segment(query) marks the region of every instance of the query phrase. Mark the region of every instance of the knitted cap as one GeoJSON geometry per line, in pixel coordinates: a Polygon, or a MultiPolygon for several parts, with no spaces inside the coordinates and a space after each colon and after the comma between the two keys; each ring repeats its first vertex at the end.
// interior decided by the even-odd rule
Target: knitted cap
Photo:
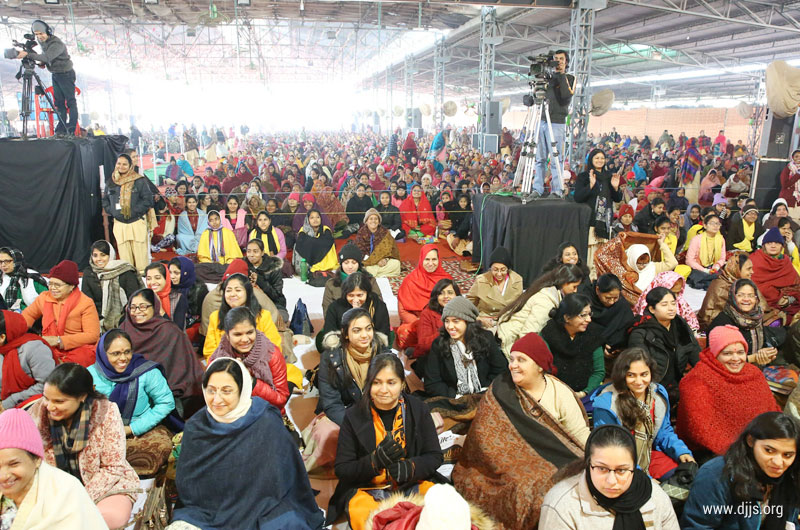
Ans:
{"type": "Polygon", "coordinates": [[[727,201],[723,195],[719,193],[718,193],[714,195],[713,199],[712,206],[715,206],[719,204],[727,204],[727,201]]]}
{"type": "Polygon", "coordinates": [[[469,505],[451,484],[436,484],[429,489],[425,495],[423,508],[421,512],[416,526],[416,530],[440,530],[445,528],[451,530],[471,530],[471,514],[469,505]]]}
{"type": "Polygon", "coordinates": [[[741,216],[744,217],[750,212],[753,211],[757,213],[758,213],[758,209],[757,206],[753,205],[749,205],[744,207],[744,209],[741,216]]]}
{"type": "Polygon", "coordinates": [[[369,208],[366,212],[364,216],[364,223],[366,223],[369,218],[374,215],[378,217],[379,223],[382,223],[382,217],[378,211],[378,210],[374,208],[369,208]]]}
{"type": "Polygon", "coordinates": [[[223,283],[229,276],[239,273],[247,276],[249,272],[248,264],[243,258],[238,258],[231,262],[228,266],[222,278],[223,283]]]}
{"type": "Polygon", "coordinates": [[[620,218],[624,215],[628,214],[632,216],[634,216],[635,215],[634,210],[632,206],[628,204],[622,204],[619,209],[619,218],[620,218]]]}
{"type": "Polygon", "coordinates": [[[0,449],[21,449],[29,452],[41,458],[44,457],[43,443],[38,430],[31,416],[23,410],[14,408],[4,411],[0,416],[0,449]]]}
{"type": "Polygon", "coordinates": [[[364,254],[356,245],[354,242],[350,241],[342,247],[339,253],[339,259],[340,263],[341,263],[348,259],[352,259],[360,263],[362,262],[364,254]]]}
{"type": "Polygon", "coordinates": [[[77,286],[79,283],[79,272],[77,264],[75,262],[68,260],[63,260],[49,271],[51,278],[59,279],[60,280],[67,284],[77,286]]]}
{"type": "Polygon", "coordinates": [[[38,20],[37,20],[32,23],[31,27],[31,31],[34,32],[39,32],[46,33],[47,29],[47,24],[42,21],[38,20]]]}
{"type": "Polygon", "coordinates": [[[305,201],[311,202],[315,202],[315,200],[314,196],[310,193],[305,193],[302,197],[303,202],[307,202],[305,201]]]}
{"type": "Polygon", "coordinates": [[[730,325],[716,326],[710,331],[708,343],[710,350],[715,357],[725,348],[731,344],[740,343],[744,346],[746,354],[748,351],[748,345],[745,339],[737,327],[730,325]]]}
{"type": "Polygon", "coordinates": [[[557,370],[553,363],[553,356],[546,343],[538,333],[533,332],[525,335],[514,342],[511,348],[511,352],[517,352],[525,354],[530,358],[547,373],[556,374],[557,370]]]}
{"type": "Polygon", "coordinates": [[[296,201],[300,201],[300,194],[297,192],[293,192],[289,194],[288,199],[292,199],[296,201]]]}
{"type": "Polygon", "coordinates": [[[496,263],[502,264],[511,269],[511,263],[512,263],[510,251],[504,247],[501,246],[494,249],[490,256],[489,261],[490,266],[496,263]]]}
{"type": "Polygon", "coordinates": [[[768,243],[772,242],[776,243],[785,244],[785,240],[780,231],[777,227],[773,227],[768,230],[764,235],[762,241],[762,245],[768,243]]]}
{"type": "Polygon", "coordinates": [[[461,319],[467,322],[475,322],[479,314],[479,312],[475,305],[469,300],[463,296],[457,296],[449,301],[444,308],[442,315],[442,321],[448,317],[453,317],[461,319]]]}

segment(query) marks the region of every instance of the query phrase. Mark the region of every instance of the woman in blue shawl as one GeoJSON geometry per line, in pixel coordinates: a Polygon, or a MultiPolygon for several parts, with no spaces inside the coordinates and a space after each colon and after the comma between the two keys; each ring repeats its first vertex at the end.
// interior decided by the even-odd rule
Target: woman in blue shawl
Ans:
{"type": "Polygon", "coordinates": [[[175,510],[173,519],[204,530],[226,529],[255,530],[275,529],[312,530],[322,529],[324,519],[316,503],[302,459],[296,445],[286,429],[278,409],[258,397],[251,397],[253,382],[249,372],[239,360],[221,357],[210,363],[203,378],[203,391],[207,407],[194,415],[186,424],[177,468],[176,483],[181,508],[175,510]]]}

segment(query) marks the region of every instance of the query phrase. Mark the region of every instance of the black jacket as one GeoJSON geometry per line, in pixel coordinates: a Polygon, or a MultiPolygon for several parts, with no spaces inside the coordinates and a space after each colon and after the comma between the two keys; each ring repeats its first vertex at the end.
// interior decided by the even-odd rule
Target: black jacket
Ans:
{"type": "MultiPolygon", "coordinates": [[[[343,298],[338,298],[332,302],[325,313],[325,319],[323,329],[316,335],[316,344],[318,352],[323,350],[323,340],[325,335],[330,332],[340,330],[344,313],[353,307],[343,298]]],[[[372,316],[374,331],[382,333],[388,337],[390,333],[391,329],[388,311],[385,303],[373,292],[369,292],[364,308],[371,305],[374,310],[372,316]]]]}
{"type": "MultiPolygon", "coordinates": [[[[331,332],[325,338],[325,348],[320,355],[320,363],[318,371],[318,382],[319,396],[316,413],[324,412],[329,419],[338,425],[343,423],[346,410],[361,399],[362,391],[355,382],[349,371],[345,358],[345,354],[341,345],[340,332],[331,332]]],[[[388,340],[386,336],[378,332],[375,336],[378,353],[390,353],[391,349],[387,345],[388,340]]]]}
{"type": "MultiPolygon", "coordinates": [[[[722,311],[713,319],[709,326],[709,332],[714,328],[719,326],[730,325],[738,328],[747,343],[748,349],[748,354],[752,354],[756,353],[753,343],[753,337],[749,329],[738,326],[736,322],[726,313],[722,311]]],[[[763,348],[774,347],[780,348],[785,343],[787,336],[787,331],[785,327],[762,326],[764,338],[763,348]]]]}
{"type": "Polygon", "coordinates": [[[658,365],[658,373],[653,374],[653,382],[662,384],[670,394],[670,402],[673,403],[673,396],[677,396],[678,383],[684,374],[687,364],[694,366],[699,360],[700,347],[690,327],[682,317],[676,314],[669,331],[664,327],[651,315],[648,319],[644,316],[634,325],[629,338],[628,347],[641,347],[648,351],[658,365]],[[675,341],[669,335],[674,333],[675,341]],[[669,346],[674,342],[676,346],[669,346]]]}
{"type": "Polygon", "coordinates": [[[282,272],[283,260],[275,256],[267,256],[265,255],[261,264],[256,269],[248,260],[247,262],[250,275],[256,273],[256,285],[271,299],[278,309],[286,310],[286,299],[283,293],[283,277],[282,272]]]}
{"type": "Polygon", "coordinates": [[[65,44],[57,37],[51,34],[45,42],[41,43],[42,53],[29,53],[28,57],[38,62],[43,62],[51,73],[66,73],[73,70],[73,64],[65,44]]]}
{"type": "Polygon", "coordinates": [[[654,229],[654,224],[657,217],[653,214],[651,205],[647,204],[644,208],[635,215],[634,221],[640,233],[652,234],[654,229]]]}
{"type": "MultiPolygon", "coordinates": [[[[737,220],[731,219],[728,230],[725,236],[726,249],[735,250],[734,245],[743,241],[745,236],[744,233],[744,221],[740,215],[737,220]]],[[[758,245],[757,240],[765,231],[760,220],[756,220],[754,230],[753,239],[751,243],[753,252],[755,251],[758,245]]]]}
{"type": "MultiPolygon", "coordinates": [[[[450,339],[440,337],[435,339],[426,358],[424,383],[425,391],[429,396],[440,396],[455,398],[458,393],[457,388],[458,379],[453,357],[450,348],[450,339]]],[[[491,337],[489,350],[481,355],[476,355],[476,363],[480,382],[482,387],[488,387],[493,380],[504,371],[508,369],[508,363],[495,338],[491,337]]]]}
{"type": "Polygon", "coordinates": [[[188,299],[176,290],[172,290],[169,295],[172,317],[172,321],[179,326],[181,330],[185,330],[187,321],[188,309],[188,299]]]}
{"type": "Polygon", "coordinates": [[[140,220],[154,204],[153,194],[150,188],[146,177],[136,179],[131,194],[131,214],[129,218],[125,218],[118,206],[120,203],[120,193],[121,187],[108,180],[106,190],[102,198],[102,205],[104,210],[113,217],[116,222],[131,223],[140,220]]]}
{"type": "Polygon", "coordinates": [[[384,206],[380,203],[376,208],[381,215],[381,222],[382,226],[389,230],[397,230],[401,229],[401,218],[399,209],[391,204],[384,206]]]}
{"type": "Polygon", "coordinates": [[[569,109],[573,94],[569,87],[574,87],[575,83],[575,77],[569,74],[555,73],[547,84],[546,95],[549,106],[550,119],[553,124],[564,124],[569,113],[569,109]]]}
{"type": "MultiPolygon", "coordinates": [[[[592,214],[590,220],[590,225],[598,229],[596,218],[596,199],[600,194],[607,199],[609,203],[609,208],[613,208],[612,202],[619,202],[623,199],[622,188],[622,183],[615,191],[611,184],[611,173],[605,170],[596,178],[595,186],[590,188],[590,176],[588,171],[584,171],[578,175],[575,185],[574,198],[575,202],[588,204],[592,209],[592,214]]],[[[603,237],[608,238],[613,237],[613,234],[603,235],[598,233],[596,237],[603,237]]]]}
{"type": "MultiPolygon", "coordinates": [[[[353,406],[347,410],[339,434],[337,454],[335,464],[335,472],[339,481],[329,504],[327,521],[330,525],[345,511],[347,504],[358,488],[370,487],[374,478],[382,471],[373,468],[370,456],[377,446],[373,421],[371,411],[361,406],[353,406]]],[[[408,482],[398,486],[401,491],[415,485],[424,480],[441,481],[436,472],[444,460],[435,426],[427,405],[419,399],[403,392],[402,396],[406,405],[405,431],[406,435],[406,459],[412,462],[414,471],[408,482]]]]}
{"type": "MultiPolygon", "coordinates": [[[[98,314],[102,319],[102,300],[103,296],[102,287],[96,274],[90,266],[83,270],[83,277],[80,290],[94,301],[98,314]]],[[[141,280],[134,271],[127,271],[119,276],[118,280],[120,286],[124,291],[128,299],[138,290],[144,285],[141,280]]],[[[118,323],[106,323],[111,326],[116,327],[118,323]]]]}

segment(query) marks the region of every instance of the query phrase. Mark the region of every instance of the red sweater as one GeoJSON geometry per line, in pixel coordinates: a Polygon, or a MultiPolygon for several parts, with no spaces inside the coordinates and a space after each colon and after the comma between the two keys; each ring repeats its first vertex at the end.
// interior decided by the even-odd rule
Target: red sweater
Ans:
{"type": "Polygon", "coordinates": [[[413,353],[413,358],[418,358],[427,355],[431,347],[432,343],[439,334],[440,329],[443,324],[441,314],[434,311],[427,307],[422,310],[419,318],[417,330],[417,344],[413,353]]]}
{"type": "Polygon", "coordinates": [[[678,409],[676,432],[679,438],[685,442],[691,450],[709,450],[718,455],[722,455],[750,421],[761,413],[782,410],[778,406],[763,374],[757,366],[747,363],[739,374],[733,374],[718,361],[707,347],[700,355],[700,361],[681,381],[679,386],[680,398],[678,409]]]}

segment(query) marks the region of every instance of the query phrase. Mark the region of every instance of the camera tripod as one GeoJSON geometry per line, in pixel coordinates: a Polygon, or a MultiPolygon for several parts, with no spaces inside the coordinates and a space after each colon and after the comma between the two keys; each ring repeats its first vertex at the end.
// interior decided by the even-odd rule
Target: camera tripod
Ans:
{"type": "Polygon", "coordinates": [[[560,159],[557,143],[554,138],[548,103],[544,89],[531,82],[531,95],[523,97],[523,101],[529,109],[524,120],[523,127],[527,133],[520,157],[522,168],[518,168],[514,181],[514,186],[520,185],[523,196],[523,204],[532,199],[533,186],[536,164],[536,156],[543,115],[550,140],[551,167],[552,179],[558,178],[562,182],[563,169],[560,159]]]}
{"type": "Polygon", "coordinates": [[[28,136],[27,132],[29,118],[30,114],[35,110],[35,105],[32,109],[32,97],[34,93],[33,81],[36,80],[36,95],[44,95],[54,112],[56,112],[61,122],[66,128],[67,120],[61,114],[56,107],[52,99],[46,90],[39,76],[35,71],[35,62],[27,59],[23,59],[22,64],[15,78],[22,80],[22,103],[21,107],[22,123],[22,138],[27,140],[28,136]]]}

